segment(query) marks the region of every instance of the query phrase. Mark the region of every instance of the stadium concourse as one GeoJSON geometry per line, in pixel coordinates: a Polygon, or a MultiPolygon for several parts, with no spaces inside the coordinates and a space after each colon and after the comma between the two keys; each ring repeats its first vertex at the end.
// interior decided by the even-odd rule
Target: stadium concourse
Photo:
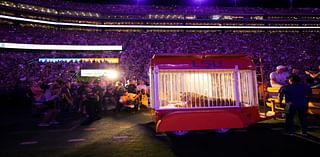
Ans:
{"type": "MultiPolygon", "coordinates": [[[[284,0],[265,7],[252,2],[239,1],[210,3],[205,0],[190,0],[187,5],[180,5],[180,1],[171,2],[167,5],[137,0],[128,2],[124,1],[101,2],[97,3],[61,0],[1,0],[0,5],[0,137],[0,156],[214,156],[257,155],[261,156],[282,155],[295,156],[303,154],[310,155],[317,152],[320,144],[320,115],[309,115],[309,136],[303,136],[298,132],[301,126],[297,125],[297,132],[293,135],[284,134],[284,119],[262,119],[248,128],[234,129],[222,135],[211,131],[192,132],[186,136],[180,137],[155,133],[154,112],[149,97],[151,92],[149,72],[150,61],[154,55],[169,54],[218,54],[222,55],[239,54],[250,54],[256,66],[260,92],[260,111],[265,113],[271,109],[265,105],[264,89],[269,85],[269,74],[274,71],[278,65],[285,65],[289,73],[293,69],[299,69],[309,85],[316,86],[320,83],[319,77],[312,78],[302,72],[307,71],[319,72],[320,58],[320,9],[308,3],[284,0]],[[54,49],[63,46],[121,46],[122,50],[83,50],[54,49]],[[36,44],[53,48],[52,50],[42,49],[31,44],[36,44]],[[97,75],[94,77],[84,77],[83,70],[89,70],[87,76],[97,75]],[[18,47],[19,43],[31,47],[30,49],[18,47]],[[9,43],[17,47],[10,48],[3,46],[9,43]],[[114,72],[108,77],[110,71],[114,72]],[[132,93],[134,98],[129,98],[132,93]]],[[[316,102],[320,102],[320,96],[315,92],[316,102]]]]}

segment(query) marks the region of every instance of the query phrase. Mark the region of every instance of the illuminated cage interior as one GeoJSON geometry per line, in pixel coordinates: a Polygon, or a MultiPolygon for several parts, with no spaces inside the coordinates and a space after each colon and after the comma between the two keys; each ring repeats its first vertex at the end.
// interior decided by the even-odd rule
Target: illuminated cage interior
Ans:
{"type": "MultiPolygon", "coordinates": [[[[237,71],[233,69],[228,70],[159,70],[158,77],[158,92],[159,102],[154,104],[159,104],[159,106],[155,106],[155,108],[163,109],[186,108],[219,108],[242,107],[258,106],[258,98],[256,84],[256,75],[254,70],[241,70],[237,71]]],[[[154,98],[154,95],[150,96],[154,98]]]]}

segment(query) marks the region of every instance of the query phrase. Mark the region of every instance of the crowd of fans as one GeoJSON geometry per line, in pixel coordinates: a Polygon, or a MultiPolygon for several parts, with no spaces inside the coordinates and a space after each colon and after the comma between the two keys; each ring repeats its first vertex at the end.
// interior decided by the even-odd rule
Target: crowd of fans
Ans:
{"type": "Polygon", "coordinates": [[[49,44],[72,45],[85,45],[89,44],[94,45],[121,45],[130,37],[130,33],[120,33],[112,32],[114,33],[104,32],[87,32],[79,31],[60,30],[54,29],[46,29],[27,27],[22,28],[17,26],[11,25],[0,25],[0,34],[3,34],[3,37],[1,39],[2,42],[18,42],[22,43],[45,44],[49,44]]]}
{"type": "MultiPolygon", "coordinates": [[[[81,58],[108,57],[114,57],[114,55],[107,53],[99,53],[93,54],[85,52],[65,52],[46,52],[18,51],[2,50],[0,54],[0,69],[1,67],[0,76],[0,85],[1,93],[4,93],[4,91],[9,90],[17,86],[26,82],[30,83],[35,80],[45,80],[49,83],[59,77],[65,80],[69,80],[71,81],[76,79],[76,76],[79,72],[81,67],[90,67],[90,65],[95,63],[67,62],[69,63],[59,62],[38,62],[38,58],[53,58],[57,57],[64,58],[81,58]]],[[[107,65],[113,67],[115,65],[107,65]]]]}
{"type": "Polygon", "coordinates": [[[41,114],[45,113],[42,117],[39,124],[40,127],[44,127],[60,123],[55,119],[59,113],[79,112],[87,115],[87,119],[81,124],[87,125],[100,118],[102,111],[112,109],[119,112],[129,109],[134,112],[139,111],[142,105],[148,107],[148,92],[149,90],[142,80],[138,82],[132,79],[125,85],[118,81],[109,80],[104,78],[83,80],[68,80],[61,77],[57,77],[48,83],[47,80],[33,80],[31,86],[29,86],[26,92],[32,104],[33,114],[41,114]]]}
{"type": "MultiPolygon", "coordinates": [[[[165,53],[192,53],[215,54],[223,54],[246,53],[252,54],[257,65],[260,65],[259,58],[261,58],[264,72],[266,76],[275,69],[276,65],[285,65],[290,67],[297,66],[304,70],[316,70],[316,66],[307,63],[318,63],[320,58],[317,54],[319,53],[319,32],[295,31],[253,31],[249,32],[243,31],[217,31],[213,32],[209,31],[181,32],[115,32],[111,31],[95,32],[57,30],[33,28],[24,28],[17,26],[12,25],[8,26],[1,26],[0,32],[2,35],[1,42],[13,42],[22,43],[45,44],[102,45],[123,45],[123,50],[115,56],[120,58],[120,66],[125,75],[124,77],[129,78],[135,77],[147,81],[148,62],[154,54],[165,53]]],[[[23,70],[28,61],[43,56],[43,57],[80,56],[81,52],[76,54],[72,52],[40,53],[13,53],[5,52],[11,50],[3,50],[1,61],[2,68],[1,73],[6,76],[0,81],[9,80],[14,83],[4,82],[5,85],[16,85],[14,81],[24,77],[23,75],[37,74],[39,70],[39,66],[30,68],[30,71],[23,70]],[[22,64],[16,70],[8,75],[7,72],[12,66],[22,64]]],[[[89,56],[89,54],[100,57],[109,56],[110,52],[82,52],[82,55],[89,56]]],[[[27,66],[36,66],[34,63],[27,66]]],[[[70,64],[64,66],[70,66],[70,64]]]]}
{"type": "MultiPolygon", "coordinates": [[[[140,101],[145,93],[141,96],[140,92],[149,91],[145,88],[138,88],[139,86],[144,85],[143,81],[138,82],[132,79],[130,83],[121,78],[114,80],[110,80],[106,78],[88,78],[80,77],[80,69],[85,68],[118,68],[118,65],[104,62],[94,63],[96,62],[71,62],[38,62],[38,57],[63,57],[70,58],[74,57],[79,58],[83,57],[87,58],[102,57],[115,57],[107,53],[86,54],[85,52],[73,52],[75,53],[57,52],[52,53],[44,52],[24,52],[4,50],[1,54],[1,82],[0,86],[1,92],[0,94],[3,105],[19,105],[29,103],[32,105],[32,113],[35,115],[42,115],[40,121],[39,126],[44,127],[60,123],[55,118],[61,113],[79,112],[87,115],[87,120],[83,122],[84,125],[89,124],[95,120],[99,119],[102,111],[112,108],[114,108],[118,111],[123,111],[129,105],[135,105],[131,110],[136,111],[140,110],[140,101]],[[126,98],[128,91],[135,98],[126,98]],[[126,100],[120,102],[119,99],[126,100]]],[[[145,107],[149,104],[144,103],[145,107]]]]}

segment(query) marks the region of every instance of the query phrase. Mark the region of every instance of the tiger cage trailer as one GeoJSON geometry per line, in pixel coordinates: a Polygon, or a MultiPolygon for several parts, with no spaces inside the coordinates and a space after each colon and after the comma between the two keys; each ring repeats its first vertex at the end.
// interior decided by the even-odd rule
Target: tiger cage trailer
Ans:
{"type": "Polygon", "coordinates": [[[151,91],[150,100],[150,105],[154,112],[155,129],[156,133],[172,133],[176,135],[184,135],[190,131],[205,130],[214,130],[218,132],[226,132],[233,128],[245,128],[259,121],[258,87],[257,86],[256,68],[251,55],[243,54],[222,55],[192,54],[155,54],[149,64],[150,87],[151,91]]]}

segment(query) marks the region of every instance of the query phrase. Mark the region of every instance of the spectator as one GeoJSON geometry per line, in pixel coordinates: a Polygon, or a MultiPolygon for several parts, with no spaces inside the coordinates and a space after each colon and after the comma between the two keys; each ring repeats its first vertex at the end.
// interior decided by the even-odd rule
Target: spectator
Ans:
{"type": "Polygon", "coordinates": [[[320,64],[318,67],[319,72],[307,71],[304,72],[310,77],[310,81],[309,81],[311,85],[315,85],[315,87],[316,87],[320,86],[320,64]]]}
{"type": "Polygon", "coordinates": [[[286,79],[287,79],[289,75],[287,71],[286,73],[286,67],[281,65],[280,65],[276,67],[276,71],[275,71],[271,73],[270,74],[270,81],[271,87],[280,87],[287,84],[286,79]]]}
{"type": "Polygon", "coordinates": [[[140,79],[139,84],[137,87],[137,91],[138,93],[142,90],[144,90],[145,93],[150,93],[147,91],[149,91],[147,86],[146,86],[144,81],[142,79],[141,81],[140,79]]]}
{"type": "Polygon", "coordinates": [[[127,92],[124,87],[122,83],[120,82],[116,82],[116,86],[114,90],[114,94],[116,102],[116,109],[114,110],[119,111],[121,110],[123,105],[122,104],[120,101],[121,96],[123,96],[125,92],[127,92]]]}
{"type": "Polygon", "coordinates": [[[306,80],[306,76],[303,72],[302,70],[301,72],[301,69],[297,67],[293,67],[290,75],[292,76],[293,75],[297,76],[302,80],[299,82],[303,83],[307,83],[306,80]]]}
{"type": "Polygon", "coordinates": [[[71,92],[71,86],[70,82],[67,81],[63,83],[63,86],[61,90],[62,104],[61,108],[67,111],[72,111],[70,110],[74,109],[73,100],[71,92]]]}
{"type": "Polygon", "coordinates": [[[99,114],[99,101],[100,99],[98,91],[94,89],[93,84],[91,83],[86,83],[85,87],[85,91],[83,95],[84,104],[86,109],[86,114],[87,112],[88,118],[81,124],[84,125],[88,125],[92,123],[94,121],[98,119],[100,119],[99,114]]]}
{"type": "Polygon", "coordinates": [[[61,92],[61,88],[56,84],[51,84],[48,89],[46,89],[44,94],[45,104],[47,108],[46,112],[45,112],[44,116],[38,126],[43,127],[49,126],[52,124],[59,124],[59,122],[55,120],[59,111],[57,107],[58,100],[59,102],[61,98],[60,96],[61,92]]]}
{"type": "Polygon", "coordinates": [[[129,82],[129,83],[126,88],[129,94],[130,93],[136,94],[137,92],[137,87],[134,80],[130,79],[129,82]]]}
{"type": "Polygon", "coordinates": [[[33,81],[32,86],[30,87],[33,99],[33,101],[35,101],[39,102],[43,101],[42,99],[43,93],[43,89],[40,87],[38,82],[37,81],[33,81]]]}
{"type": "Polygon", "coordinates": [[[286,118],[285,127],[286,131],[290,134],[294,133],[294,117],[297,113],[299,118],[301,125],[302,133],[303,135],[307,135],[307,127],[308,129],[307,120],[308,100],[308,96],[312,95],[311,94],[311,88],[305,84],[299,83],[300,82],[300,78],[298,76],[294,75],[289,77],[289,85],[286,85],[280,88],[279,93],[279,100],[280,104],[285,96],[285,104],[286,118]]]}
{"type": "Polygon", "coordinates": [[[129,93],[128,91],[125,91],[123,95],[121,96],[119,102],[121,103],[121,107],[120,111],[121,110],[125,108],[132,108],[136,110],[138,109],[138,95],[133,93],[129,93]]]}
{"type": "Polygon", "coordinates": [[[305,73],[313,78],[320,78],[320,65],[318,66],[319,72],[305,71],[305,73]]]}

